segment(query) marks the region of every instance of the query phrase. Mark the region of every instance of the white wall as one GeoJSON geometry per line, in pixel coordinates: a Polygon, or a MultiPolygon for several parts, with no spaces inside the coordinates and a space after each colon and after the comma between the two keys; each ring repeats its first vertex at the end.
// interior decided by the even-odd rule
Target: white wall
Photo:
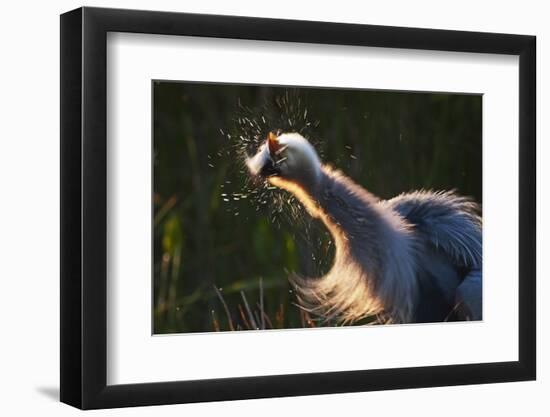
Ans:
{"type": "MultiPolygon", "coordinates": [[[[81,6],[79,2],[66,0],[55,2],[4,2],[2,10],[0,114],[0,175],[2,199],[0,218],[0,315],[2,334],[0,346],[0,409],[3,415],[21,415],[36,412],[57,415],[74,415],[77,411],[57,402],[58,382],[58,360],[59,186],[59,92],[59,13],[81,6]]],[[[464,0],[447,4],[441,1],[379,1],[371,3],[341,0],[325,4],[280,0],[267,2],[208,0],[189,2],[161,0],[153,1],[89,1],[86,5],[317,20],[530,34],[538,36],[538,70],[539,206],[539,288],[538,318],[539,380],[535,382],[277,399],[142,408],[99,412],[99,415],[218,415],[317,415],[328,416],[353,412],[369,415],[455,416],[478,415],[549,415],[550,365],[545,353],[549,351],[550,333],[550,303],[543,303],[550,295],[550,285],[546,279],[550,271],[544,255],[549,249],[549,220],[540,214],[550,211],[549,191],[543,192],[543,185],[550,175],[549,165],[541,166],[550,156],[550,147],[541,140],[549,131],[548,122],[542,119],[550,91],[543,73],[548,71],[550,31],[544,2],[525,0],[518,2],[464,0]]]]}

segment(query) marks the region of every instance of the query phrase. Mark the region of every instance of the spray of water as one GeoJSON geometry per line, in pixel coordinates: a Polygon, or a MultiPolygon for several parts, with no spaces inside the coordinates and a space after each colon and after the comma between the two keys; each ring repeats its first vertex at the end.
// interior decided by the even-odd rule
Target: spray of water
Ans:
{"type": "Polygon", "coordinates": [[[269,132],[298,132],[315,143],[315,136],[314,131],[320,122],[309,120],[305,100],[297,90],[287,90],[282,94],[274,97],[254,109],[239,102],[232,126],[225,132],[221,132],[226,136],[231,155],[242,174],[243,182],[239,190],[236,186],[233,192],[227,192],[227,183],[222,192],[223,201],[227,203],[244,199],[254,206],[256,211],[266,213],[273,224],[279,226],[284,222],[303,222],[304,218],[301,207],[294,197],[272,186],[265,181],[249,176],[245,164],[247,159],[255,154],[260,146],[266,139],[269,132]]]}
{"type": "Polygon", "coordinates": [[[312,120],[307,105],[307,99],[303,91],[288,89],[281,94],[267,99],[262,105],[252,108],[239,102],[233,120],[233,125],[219,132],[226,138],[227,148],[218,155],[232,158],[234,169],[238,169],[242,182],[237,184],[227,181],[220,186],[220,197],[228,212],[232,212],[234,216],[239,216],[242,211],[242,204],[250,204],[259,215],[266,216],[274,227],[283,227],[290,232],[305,251],[309,252],[311,259],[309,267],[311,273],[317,273],[328,265],[332,248],[328,234],[311,220],[304,212],[303,206],[289,193],[271,185],[267,181],[250,176],[246,167],[246,160],[257,152],[260,145],[264,143],[269,132],[298,132],[314,145],[322,158],[323,154],[323,146],[317,139],[316,131],[320,123],[318,120],[312,120]]]}

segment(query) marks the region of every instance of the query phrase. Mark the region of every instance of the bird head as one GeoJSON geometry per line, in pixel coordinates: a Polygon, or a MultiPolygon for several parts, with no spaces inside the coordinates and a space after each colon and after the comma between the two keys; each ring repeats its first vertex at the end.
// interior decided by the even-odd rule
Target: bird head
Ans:
{"type": "Polygon", "coordinates": [[[265,142],[261,144],[256,154],[247,160],[247,165],[250,172],[253,176],[258,176],[266,179],[276,186],[280,186],[283,180],[304,187],[314,186],[318,182],[321,171],[321,162],[314,148],[309,141],[298,133],[283,133],[279,135],[271,132],[267,136],[265,142]]]}

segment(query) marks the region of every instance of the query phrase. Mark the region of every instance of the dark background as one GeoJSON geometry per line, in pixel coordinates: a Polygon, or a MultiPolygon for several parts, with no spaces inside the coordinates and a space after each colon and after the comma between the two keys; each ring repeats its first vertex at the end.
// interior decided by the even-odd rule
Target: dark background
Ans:
{"type": "Polygon", "coordinates": [[[287,328],[326,325],[305,314],[293,304],[297,301],[286,279],[290,271],[309,276],[321,276],[331,263],[332,248],[326,232],[304,215],[301,207],[286,194],[251,183],[243,166],[244,150],[253,150],[271,129],[299,131],[314,143],[324,162],[331,163],[380,198],[388,198],[413,189],[455,189],[482,204],[482,97],[477,95],[412,93],[354,90],[252,86],[153,81],[154,151],[154,246],[153,299],[154,333],[193,332],[253,328],[287,328]]]}

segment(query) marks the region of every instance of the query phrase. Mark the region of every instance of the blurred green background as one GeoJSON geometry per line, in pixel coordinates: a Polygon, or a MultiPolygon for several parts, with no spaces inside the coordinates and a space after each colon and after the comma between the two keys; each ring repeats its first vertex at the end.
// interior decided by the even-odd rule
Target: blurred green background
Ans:
{"type": "Polygon", "coordinates": [[[279,129],[299,131],[314,143],[324,162],[330,163],[383,199],[414,189],[454,189],[482,204],[482,98],[478,95],[413,93],[356,90],[274,87],[153,81],[154,151],[154,247],[153,298],[154,334],[258,328],[286,328],[328,325],[332,323],[319,323],[295,306],[296,298],[286,279],[291,271],[307,276],[318,276],[328,269],[332,256],[330,240],[324,230],[305,216],[297,203],[279,191],[262,189],[256,194],[243,166],[244,141],[256,135],[255,144],[271,130],[279,129]]]}

